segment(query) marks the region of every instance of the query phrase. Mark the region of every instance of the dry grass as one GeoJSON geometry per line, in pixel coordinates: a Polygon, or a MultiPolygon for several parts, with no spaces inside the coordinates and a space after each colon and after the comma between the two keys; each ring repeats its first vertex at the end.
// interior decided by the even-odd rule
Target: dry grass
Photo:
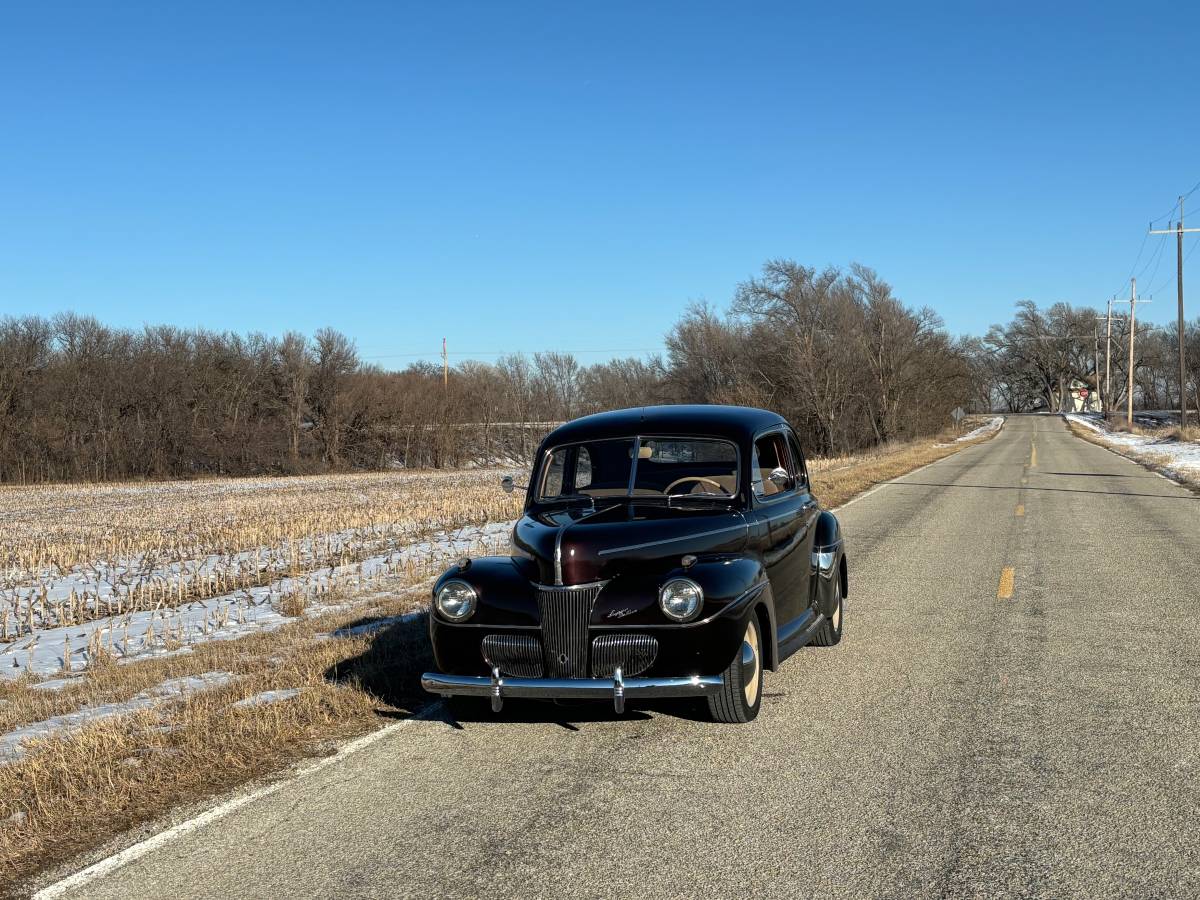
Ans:
{"type": "MultiPolygon", "coordinates": [[[[233,681],[148,710],[110,719],[31,745],[19,760],[0,766],[0,882],[14,892],[20,879],[163,814],[177,804],[203,799],[272,772],[301,757],[327,751],[336,741],[379,725],[381,718],[409,714],[425,701],[417,681],[431,661],[423,617],[353,636],[332,636],[337,629],[416,610],[426,603],[429,580],[424,569],[388,571],[379,581],[344,598],[348,608],[289,623],[274,631],[198,644],[185,654],[118,664],[99,655],[86,676],[57,691],[36,690],[32,678],[0,682],[0,732],[90,706],[123,702],[168,680],[214,672],[231,672],[233,681]],[[234,703],[267,690],[297,690],[298,696],[274,704],[237,707],[234,703]]],[[[113,556],[135,554],[162,543],[178,557],[219,549],[225,558],[257,540],[278,539],[276,546],[305,537],[320,541],[323,528],[409,537],[431,528],[512,518],[519,500],[497,491],[495,474],[431,476],[371,476],[172,486],[134,486],[66,489],[40,520],[30,505],[22,515],[36,536],[24,549],[79,560],[99,546],[113,556]],[[112,515],[94,511],[80,517],[73,530],[64,509],[70,491],[78,497],[94,491],[112,515]],[[172,519],[201,517],[207,502],[223,525],[170,529],[172,519]],[[409,531],[389,531],[388,515],[408,524],[409,531]],[[120,512],[127,502],[139,507],[140,514],[120,512]],[[455,501],[432,499],[431,494],[454,494],[455,501]],[[144,501],[142,490],[158,495],[157,502],[144,501]],[[300,524],[287,525],[289,505],[300,524]],[[169,505],[182,503],[174,517],[169,505]]],[[[824,504],[835,507],[868,487],[946,456],[969,444],[941,444],[940,438],[899,445],[855,457],[811,462],[814,485],[824,504]]],[[[0,494],[0,516],[18,517],[17,502],[0,494]]],[[[20,489],[53,500],[56,489],[20,489]]]]}
{"type": "Polygon", "coordinates": [[[1174,425],[1159,430],[1153,433],[1158,439],[1167,440],[1172,440],[1188,442],[1200,442],[1200,427],[1194,426],[1182,427],[1178,425],[1174,425]]]}

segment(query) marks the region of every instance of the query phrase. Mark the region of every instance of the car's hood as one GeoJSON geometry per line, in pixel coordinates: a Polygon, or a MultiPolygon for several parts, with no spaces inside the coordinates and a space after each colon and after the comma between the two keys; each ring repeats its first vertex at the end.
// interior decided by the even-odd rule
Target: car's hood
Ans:
{"type": "Polygon", "coordinates": [[[741,551],[746,543],[747,526],[743,514],[723,509],[668,508],[658,505],[621,503],[606,506],[602,503],[594,510],[587,506],[523,516],[514,528],[514,544],[537,562],[541,584],[582,584],[609,578],[626,571],[660,565],[663,560],[676,560],[683,555],[741,551]]]}

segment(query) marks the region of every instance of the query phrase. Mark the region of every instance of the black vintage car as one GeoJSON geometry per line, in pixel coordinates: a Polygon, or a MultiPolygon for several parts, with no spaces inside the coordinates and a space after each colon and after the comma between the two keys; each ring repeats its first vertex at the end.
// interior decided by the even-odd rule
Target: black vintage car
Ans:
{"type": "Polygon", "coordinates": [[[792,428],[779,415],[759,409],[721,406],[667,406],[622,410],[584,417],[555,429],[538,448],[523,514],[513,529],[511,556],[464,559],[434,584],[430,632],[438,672],[425,673],[421,684],[433,694],[488,696],[497,712],[506,698],[593,698],[610,700],[620,714],[626,699],[705,696],[714,720],[743,723],[756,718],[762,700],[763,669],[773,670],[807,643],[829,646],[841,641],[847,583],[845,548],[837,519],[812,497],[804,457],[792,428]]]}

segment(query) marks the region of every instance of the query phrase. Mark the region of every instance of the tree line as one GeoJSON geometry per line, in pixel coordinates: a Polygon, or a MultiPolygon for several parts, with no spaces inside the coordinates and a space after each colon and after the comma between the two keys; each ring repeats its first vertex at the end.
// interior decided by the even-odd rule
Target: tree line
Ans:
{"type": "MultiPolygon", "coordinates": [[[[907,307],[875,272],[863,266],[818,269],[776,259],[739,287],[726,310],[698,304],[686,309],[666,336],[664,354],[585,365],[569,353],[511,354],[492,362],[466,361],[449,369],[423,362],[392,372],[362,360],[349,338],[333,330],[275,336],[156,326],[132,331],[73,314],[0,319],[0,480],[8,483],[263,474],[525,463],[539,440],[555,423],[600,410],[663,403],[732,403],[772,408],[790,418],[812,455],[840,454],[938,432],[956,405],[976,412],[1060,407],[1072,378],[1095,379],[1092,345],[1081,339],[1096,327],[1096,313],[1059,304],[1045,311],[1023,302],[1012,322],[978,338],[951,338],[933,309],[907,307]]],[[[1173,403],[1171,332],[1143,328],[1139,333],[1136,390],[1139,402],[1158,407],[1173,403]]],[[[1123,384],[1124,358],[1114,353],[1113,385],[1123,384]]],[[[1124,341],[1121,320],[1116,320],[1113,342],[1124,341]]],[[[1187,339],[1200,345],[1200,322],[1187,339]]]]}

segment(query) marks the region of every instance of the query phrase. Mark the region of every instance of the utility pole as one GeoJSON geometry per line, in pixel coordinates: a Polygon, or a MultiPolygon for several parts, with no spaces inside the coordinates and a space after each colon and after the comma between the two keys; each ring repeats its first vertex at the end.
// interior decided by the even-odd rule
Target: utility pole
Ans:
{"type": "Polygon", "coordinates": [[[446,338],[444,336],[443,341],[442,355],[443,363],[443,372],[444,390],[448,389],[448,359],[446,338]]]}
{"type": "MultiPolygon", "coordinates": [[[[1106,400],[1110,400],[1112,396],[1111,389],[1111,342],[1112,320],[1112,305],[1115,298],[1108,300],[1107,321],[1106,348],[1106,357],[1105,390],[1104,395],[1106,400]]],[[[1108,409],[1104,408],[1103,412],[1106,420],[1108,419],[1108,409]]]]}
{"type": "Polygon", "coordinates": [[[1106,410],[1105,403],[1107,399],[1107,391],[1101,392],[1101,382],[1099,370],[1099,343],[1098,322],[1094,322],[1094,359],[1093,372],[1095,380],[1096,396],[1097,403],[1102,413],[1106,414],[1106,410]]]}
{"type": "Polygon", "coordinates": [[[1138,303],[1153,302],[1138,299],[1136,288],[1136,277],[1131,279],[1129,353],[1127,412],[1127,425],[1132,426],[1133,420],[1134,357],[1134,339],[1136,331],[1136,319],[1135,308],[1138,303]]]}
{"type": "Polygon", "coordinates": [[[1184,196],[1179,196],[1179,220],[1174,229],[1160,230],[1150,230],[1149,234],[1170,234],[1173,230],[1177,237],[1177,284],[1178,306],[1178,336],[1180,421],[1181,427],[1186,427],[1187,416],[1184,305],[1183,266],[1183,234],[1189,232],[1198,232],[1200,229],[1184,229],[1183,212],[1184,196]]]}

